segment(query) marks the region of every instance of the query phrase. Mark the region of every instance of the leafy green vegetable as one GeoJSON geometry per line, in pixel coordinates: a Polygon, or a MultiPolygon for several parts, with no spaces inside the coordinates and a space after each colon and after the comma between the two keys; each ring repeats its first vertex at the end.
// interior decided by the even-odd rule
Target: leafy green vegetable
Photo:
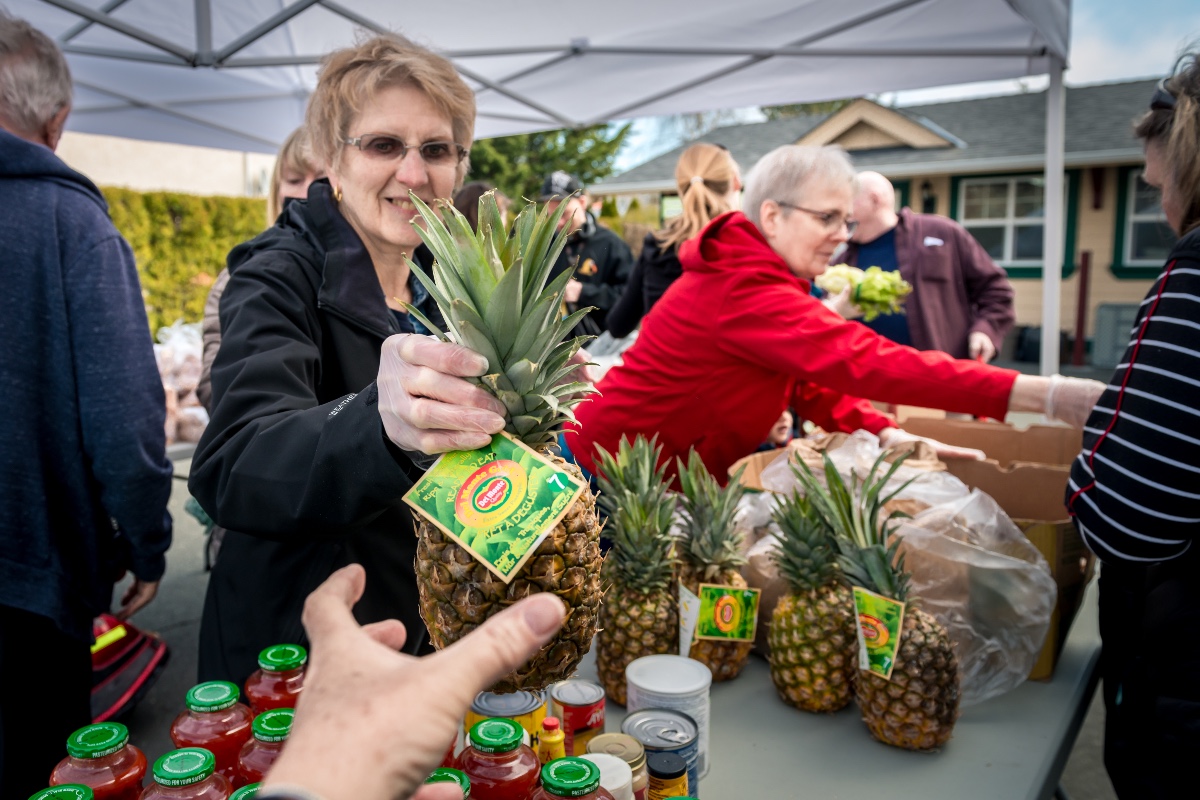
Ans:
{"type": "Polygon", "coordinates": [[[885,271],[876,265],[863,270],[844,264],[830,266],[821,276],[816,278],[816,286],[833,295],[840,294],[847,286],[851,286],[851,299],[863,312],[863,320],[869,322],[883,315],[903,313],[903,300],[912,290],[912,286],[902,279],[898,271],[885,271]]]}

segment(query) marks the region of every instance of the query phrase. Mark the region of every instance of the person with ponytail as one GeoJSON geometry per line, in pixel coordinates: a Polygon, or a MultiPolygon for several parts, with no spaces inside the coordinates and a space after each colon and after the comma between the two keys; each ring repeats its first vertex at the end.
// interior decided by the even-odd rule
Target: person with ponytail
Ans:
{"type": "Polygon", "coordinates": [[[669,222],[665,228],[646,235],[641,253],[622,295],[607,315],[607,330],[616,339],[630,334],[667,289],[683,273],[677,254],[679,245],[698,234],[713,218],[736,207],[739,193],[742,187],[738,167],[726,148],[718,144],[696,143],[685,149],[677,163],[675,176],[683,211],[669,222]]]}

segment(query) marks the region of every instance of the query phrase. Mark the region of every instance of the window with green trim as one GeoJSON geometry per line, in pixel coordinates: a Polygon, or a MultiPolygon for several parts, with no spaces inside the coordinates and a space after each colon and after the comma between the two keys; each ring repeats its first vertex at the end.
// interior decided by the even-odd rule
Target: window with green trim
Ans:
{"type": "Polygon", "coordinates": [[[1128,266],[1149,267],[1159,268],[1163,265],[1177,239],[1170,227],[1161,206],[1161,192],[1144,181],[1140,170],[1130,170],[1124,189],[1128,194],[1125,218],[1122,222],[1125,228],[1123,263],[1128,266]]]}
{"type": "Polygon", "coordinates": [[[972,234],[995,261],[1004,266],[1040,266],[1043,260],[1044,178],[1036,176],[1017,176],[1000,178],[965,178],[960,183],[959,222],[972,234]]]}

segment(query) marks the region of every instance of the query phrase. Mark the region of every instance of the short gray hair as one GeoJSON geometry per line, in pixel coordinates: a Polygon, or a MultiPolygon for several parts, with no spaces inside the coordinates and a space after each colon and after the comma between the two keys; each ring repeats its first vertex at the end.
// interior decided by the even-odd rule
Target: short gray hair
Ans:
{"type": "Polygon", "coordinates": [[[765,200],[783,201],[803,205],[806,189],[816,183],[845,183],[853,190],[856,184],[856,174],[848,156],[842,148],[834,145],[819,146],[784,145],[768,153],[757,162],[746,178],[742,207],[745,214],[756,226],[760,225],[760,207],[765,200]]]}
{"type": "Polygon", "coordinates": [[[13,17],[0,8],[0,116],[25,134],[38,133],[60,110],[71,105],[72,93],[71,76],[65,58],[54,41],[24,20],[13,17]]]}

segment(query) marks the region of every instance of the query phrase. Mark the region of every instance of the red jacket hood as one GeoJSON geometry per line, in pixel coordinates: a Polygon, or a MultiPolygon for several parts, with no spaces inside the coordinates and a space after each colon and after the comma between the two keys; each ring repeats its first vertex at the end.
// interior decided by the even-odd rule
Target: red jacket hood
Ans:
{"type": "Polygon", "coordinates": [[[740,211],[731,211],[715,218],[695,237],[683,243],[679,249],[679,260],[685,272],[714,273],[731,270],[765,273],[780,273],[794,278],[808,291],[808,282],[794,276],[785,262],[771,247],[757,226],[740,211]]]}

